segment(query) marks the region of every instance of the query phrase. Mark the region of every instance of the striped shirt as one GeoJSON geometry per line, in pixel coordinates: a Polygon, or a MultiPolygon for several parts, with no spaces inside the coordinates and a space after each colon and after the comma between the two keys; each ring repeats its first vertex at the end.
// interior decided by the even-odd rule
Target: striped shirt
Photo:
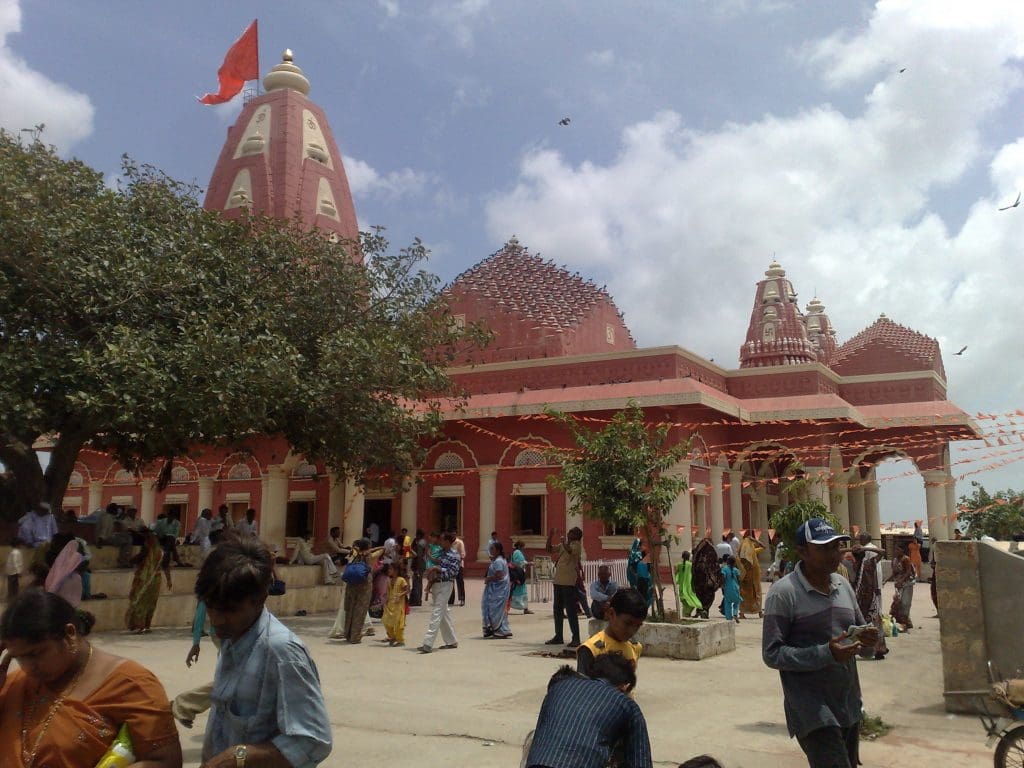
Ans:
{"type": "Polygon", "coordinates": [[[633,700],[604,680],[587,678],[576,674],[569,674],[551,683],[542,705],[526,764],[528,768],[605,768],[613,749],[621,742],[622,768],[652,768],[652,758],[646,723],[640,708],[633,700]]]}
{"type": "Polygon", "coordinates": [[[451,581],[457,576],[459,571],[462,566],[462,559],[457,551],[454,547],[445,551],[442,556],[439,565],[440,573],[442,581],[451,581]]]}
{"type": "Polygon", "coordinates": [[[803,575],[802,563],[795,570],[774,584],[767,595],[764,610],[762,648],[764,663],[780,672],[788,730],[791,736],[802,737],[819,728],[834,726],[846,728],[860,721],[862,703],[856,661],[836,662],[828,646],[829,641],[847,630],[850,625],[864,623],[854,592],[848,581],[838,574],[831,574],[829,595],[824,594],[813,587],[803,575]]]}

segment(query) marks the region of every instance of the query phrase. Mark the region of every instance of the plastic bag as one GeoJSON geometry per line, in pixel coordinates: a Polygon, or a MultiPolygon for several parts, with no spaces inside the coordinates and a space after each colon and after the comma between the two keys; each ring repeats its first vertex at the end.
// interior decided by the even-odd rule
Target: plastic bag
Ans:
{"type": "Polygon", "coordinates": [[[110,747],[94,768],[124,768],[136,762],[132,743],[128,729],[127,724],[123,724],[110,747]]]}

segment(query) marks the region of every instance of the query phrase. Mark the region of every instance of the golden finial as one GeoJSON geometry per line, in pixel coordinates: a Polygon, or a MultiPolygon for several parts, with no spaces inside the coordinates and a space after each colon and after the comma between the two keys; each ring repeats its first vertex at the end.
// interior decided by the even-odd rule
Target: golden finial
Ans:
{"type": "Polygon", "coordinates": [[[293,51],[289,48],[284,50],[282,58],[283,62],[292,62],[294,58],[293,51]]]}

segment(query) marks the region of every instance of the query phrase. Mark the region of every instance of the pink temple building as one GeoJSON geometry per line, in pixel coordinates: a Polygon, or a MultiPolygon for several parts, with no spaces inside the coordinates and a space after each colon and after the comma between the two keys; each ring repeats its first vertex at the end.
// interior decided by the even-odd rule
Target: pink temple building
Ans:
{"type": "MultiPolygon", "coordinates": [[[[784,488],[787,467],[798,459],[814,496],[820,497],[846,526],[880,535],[876,464],[893,455],[910,459],[923,477],[930,534],[948,539],[955,507],[948,443],[979,434],[969,417],[946,397],[946,377],[937,341],[882,317],[841,345],[822,301],[815,298],[801,311],[794,285],[775,261],[753,288],[750,321],[739,349],[739,368],[725,369],[679,346],[638,348],[611,295],[591,282],[533,254],[515,239],[458,277],[447,289],[453,312],[462,322],[485,321],[495,333],[494,343],[450,371],[469,396],[464,408],[448,412],[443,436],[432,442],[412,488],[396,495],[389,488],[360,487],[337,477],[332,469],[293,452],[282,439],[260,438],[234,450],[199,446],[176,462],[170,486],[157,492],[153,473],[131,474],[99,452],[81,453],[64,504],[83,513],[112,502],[138,507],[145,521],[172,507],[181,511],[185,530],[191,530],[201,508],[227,504],[234,518],[255,507],[262,539],[284,546],[307,527],[319,541],[336,524],[351,541],[373,522],[383,530],[456,528],[467,542],[471,561],[486,562],[486,542],[494,529],[504,541],[521,539],[534,554],[543,549],[546,530],[582,525],[588,557],[623,557],[633,537],[583,518],[573,503],[547,481],[559,468],[548,464],[544,448],[569,445],[565,431],[541,415],[545,405],[600,421],[635,400],[654,422],[671,422],[679,440],[691,440],[691,454],[675,468],[690,484],[672,507],[668,522],[689,549],[695,537],[752,527],[763,539],[772,510],[788,502],[784,488]]],[[[310,83],[288,54],[264,79],[265,93],[248,101],[228,135],[210,180],[205,206],[231,216],[246,208],[282,217],[294,217],[344,238],[357,235],[355,210],[338,147],[323,111],[308,98],[310,83]]]]}

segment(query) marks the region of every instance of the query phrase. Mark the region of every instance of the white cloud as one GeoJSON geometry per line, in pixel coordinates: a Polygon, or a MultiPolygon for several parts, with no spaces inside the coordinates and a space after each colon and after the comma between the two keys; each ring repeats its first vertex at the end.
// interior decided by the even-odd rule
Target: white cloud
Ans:
{"type": "Polygon", "coordinates": [[[400,7],[397,0],[378,0],[378,4],[385,13],[388,18],[396,18],[400,13],[400,7]]]}
{"type": "Polygon", "coordinates": [[[721,18],[730,19],[735,17],[753,14],[768,14],[791,9],[795,6],[792,0],[702,0],[712,14],[721,18]]]}
{"type": "Polygon", "coordinates": [[[77,92],[63,84],[52,81],[43,74],[35,70],[9,47],[7,38],[21,30],[21,10],[16,0],[0,0],[0,125],[13,133],[44,123],[46,127],[43,139],[46,143],[53,144],[65,153],[76,143],[89,136],[93,130],[94,109],[87,95],[77,92]]]}
{"type": "Polygon", "coordinates": [[[968,410],[1020,407],[1024,402],[1024,358],[1019,332],[1024,281],[1019,243],[1024,235],[1024,208],[997,213],[1024,185],[1024,138],[1000,148],[983,146],[982,128],[1022,85],[1017,68],[1024,53],[1024,13],[979,12],[954,25],[943,14],[960,7],[955,1],[944,7],[908,2],[881,2],[863,30],[810,45],[802,56],[834,88],[867,88],[862,108],[850,116],[827,104],[809,105],[801,111],[703,132],[690,129],[678,113],[662,112],[623,131],[618,157],[606,164],[571,164],[555,150],[534,150],[522,158],[518,183],[487,201],[488,228],[496,243],[516,232],[524,244],[606,281],[641,345],[679,343],[730,367],[737,365],[737,350],[744,337],[755,285],[775,252],[806,303],[816,288],[844,341],[884,312],[895,320],[941,340],[952,397],[968,410]],[[952,232],[930,205],[931,196],[987,162],[991,190],[972,204],[961,229],[952,232]],[[951,355],[966,343],[970,348],[962,358],[951,355]]]}
{"type": "Polygon", "coordinates": [[[464,49],[471,49],[474,44],[474,25],[480,16],[487,10],[491,0],[440,0],[431,7],[430,15],[453,36],[458,46],[464,49]]]}
{"type": "Polygon", "coordinates": [[[353,196],[378,196],[390,201],[409,196],[421,195],[430,181],[430,175],[407,168],[382,174],[364,161],[344,155],[343,161],[350,188],[353,196]]]}
{"type": "Polygon", "coordinates": [[[586,59],[589,64],[596,66],[606,67],[614,64],[616,59],[615,52],[611,49],[604,49],[599,51],[593,51],[587,54],[586,59]]]}

